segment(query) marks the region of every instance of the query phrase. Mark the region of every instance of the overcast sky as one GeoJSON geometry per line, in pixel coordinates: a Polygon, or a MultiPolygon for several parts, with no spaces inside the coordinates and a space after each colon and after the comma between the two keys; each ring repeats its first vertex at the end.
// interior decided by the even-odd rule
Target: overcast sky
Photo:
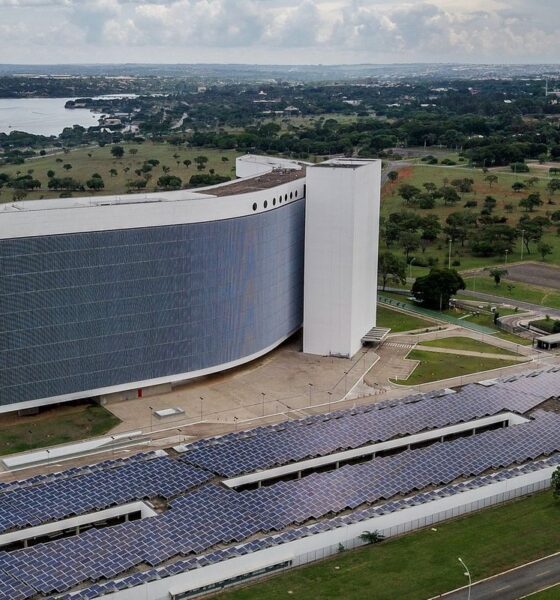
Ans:
{"type": "Polygon", "coordinates": [[[297,64],[320,63],[454,62],[513,63],[558,62],[560,55],[560,2],[555,0],[191,0],[0,0],[0,63],[158,62],[163,63],[194,62],[232,62],[297,64]]]}

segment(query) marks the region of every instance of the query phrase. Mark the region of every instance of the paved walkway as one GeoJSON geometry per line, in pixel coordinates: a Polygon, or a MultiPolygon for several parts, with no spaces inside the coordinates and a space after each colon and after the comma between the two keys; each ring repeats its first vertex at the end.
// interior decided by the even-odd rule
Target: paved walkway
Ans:
{"type": "MultiPolygon", "coordinates": [[[[559,553],[505,572],[496,576],[474,583],[471,588],[470,600],[518,600],[536,592],[560,583],[560,553],[559,553]]],[[[447,600],[466,600],[469,596],[468,586],[430,599],[435,600],[441,598],[447,600]]],[[[556,597],[560,597],[560,588],[556,597]]]]}

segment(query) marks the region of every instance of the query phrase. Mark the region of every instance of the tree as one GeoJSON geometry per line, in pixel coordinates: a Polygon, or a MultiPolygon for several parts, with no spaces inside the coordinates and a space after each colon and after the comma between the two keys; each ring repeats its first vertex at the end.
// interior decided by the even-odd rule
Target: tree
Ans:
{"type": "Polygon", "coordinates": [[[485,180],[489,183],[489,187],[491,188],[493,184],[498,182],[498,176],[494,174],[488,174],[487,176],[486,174],[485,180]]]}
{"type": "Polygon", "coordinates": [[[133,155],[133,156],[137,154],[138,153],[138,149],[134,148],[132,148],[129,150],[129,154],[133,155]]]}
{"type": "Polygon", "coordinates": [[[63,168],[67,171],[68,171],[72,169],[72,165],[69,163],[67,163],[63,165],[63,168]]]}
{"type": "Polygon", "coordinates": [[[111,168],[110,171],[110,176],[113,177],[117,175],[118,173],[118,172],[115,168],[111,168]]]}
{"type": "Polygon", "coordinates": [[[534,176],[529,178],[526,181],[527,186],[530,188],[532,188],[538,183],[539,179],[539,178],[534,176]]]}
{"type": "Polygon", "coordinates": [[[419,234],[415,232],[411,231],[402,231],[399,236],[399,242],[405,253],[407,264],[409,260],[410,253],[419,248],[421,239],[419,234]]]}
{"type": "Polygon", "coordinates": [[[525,183],[517,181],[512,184],[512,187],[513,191],[517,193],[526,188],[526,187],[525,183]]]}
{"type": "Polygon", "coordinates": [[[432,268],[429,274],[425,276],[417,278],[412,287],[412,292],[416,299],[421,302],[426,308],[442,309],[448,307],[450,298],[459,290],[465,289],[465,282],[455,269],[432,268]]]}
{"type": "Polygon", "coordinates": [[[381,278],[383,290],[385,290],[386,286],[388,280],[392,280],[405,285],[406,279],[406,262],[401,258],[389,252],[384,252],[379,255],[378,266],[378,272],[381,278]]]}
{"type": "Polygon", "coordinates": [[[54,177],[55,175],[55,171],[53,170],[48,170],[47,173],[47,177],[50,178],[54,177]]]}
{"type": "Polygon", "coordinates": [[[168,190],[179,189],[182,187],[182,179],[176,176],[167,174],[161,176],[157,181],[158,187],[168,190]]]}
{"type": "Polygon", "coordinates": [[[560,499],[560,467],[557,467],[553,472],[551,478],[551,487],[554,499],[560,499]]]}
{"type": "Polygon", "coordinates": [[[550,193],[552,195],[556,192],[560,190],[560,179],[552,179],[548,182],[547,187],[547,189],[550,193]]]}
{"type": "Polygon", "coordinates": [[[183,161],[183,164],[187,167],[185,168],[189,168],[192,163],[192,161],[188,159],[187,159],[183,161]]]}
{"type": "Polygon", "coordinates": [[[440,189],[440,191],[445,205],[452,205],[457,203],[461,199],[459,195],[456,190],[452,187],[448,186],[445,186],[440,189]]]}
{"type": "Polygon", "coordinates": [[[163,165],[162,168],[162,170],[164,174],[168,174],[170,171],[170,167],[163,165]]]}
{"type": "Polygon", "coordinates": [[[140,178],[135,180],[128,181],[126,185],[130,189],[145,189],[147,184],[147,180],[145,179],[140,178]]]}
{"type": "Polygon", "coordinates": [[[552,245],[545,242],[540,242],[537,247],[537,250],[541,256],[542,260],[544,261],[547,255],[552,254],[553,250],[553,249],[552,245]]]}
{"type": "Polygon", "coordinates": [[[388,180],[392,183],[396,182],[399,176],[399,175],[398,171],[393,171],[395,170],[387,172],[387,176],[388,180]]]}
{"type": "Polygon", "coordinates": [[[491,277],[493,277],[496,286],[498,286],[501,282],[502,277],[504,277],[508,275],[508,271],[507,270],[502,268],[496,267],[497,268],[493,268],[489,269],[489,273],[491,277]]]}
{"type": "Polygon", "coordinates": [[[406,204],[410,204],[418,197],[421,192],[417,187],[409,184],[402,184],[398,190],[399,195],[402,197],[406,204]]]}
{"type": "Polygon", "coordinates": [[[469,193],[473,191],[474,180],[470,178],[462,178],[456,179],[451,181],[451,185],[455,188],[462,193],[469,193]]]}
{"type": "Polygon", "coordinates": [[[536,192],[528,195],[527,197],[519,201],[519,206],[523,208],[528,212],[533,212],[535,207],[539,206],[543,204],[543,202],[541,198],[540,193],[536,192]]]}
{"type": "Polygon", "coordinates": [[[125,151],[123,147],[119,145],[116,145],[111,147],[111,153],[113,157],[118,158],[122,158],[124,155],[125,151]]]}
{"type": "Polygon", "coordinates": [[[21,188],[17,188],[13,190],[12,198],[15,201],[23,200],[27,195],[27,191],[25,189],[21,188]]]}
{"type": "Polygon", "coordinates": [[[364,531],[359,537],[362,541],[368,544],[376,544],[384,540],[384,535],[377,530],[373,531],[364,531]]]}
{"type": "Polygon", "coordinates": [[[99,191],[105,187],[103,179],[97,174],[93,175],[90,179],[86,181],[86,186],[90,189],[94,191],[94,192],[99,191]]]}

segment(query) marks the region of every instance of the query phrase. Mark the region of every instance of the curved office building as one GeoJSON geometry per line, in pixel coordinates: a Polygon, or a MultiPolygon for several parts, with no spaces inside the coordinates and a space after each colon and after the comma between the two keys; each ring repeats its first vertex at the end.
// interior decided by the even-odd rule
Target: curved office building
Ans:
{"type": "Polygon", "coordinates": [[[305,169],[298,165],[251,159],[237,163],[242,178],[224,185],[195,192],[184,190],[169,193],[23,202],[0,207],[0,412],[129,390],[179,381],[229,368],[258,357],[281,343],[302,326],[303,314],[305,231],[305,169]]]}

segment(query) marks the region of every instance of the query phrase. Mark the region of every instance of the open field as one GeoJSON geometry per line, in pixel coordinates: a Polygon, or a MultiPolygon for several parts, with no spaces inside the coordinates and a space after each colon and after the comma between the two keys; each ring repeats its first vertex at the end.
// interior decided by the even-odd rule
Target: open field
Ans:
{"type": "Polygon", "coordinates": [[[404,332],[424,328],[428,328],[435,325],[434,322],[398,311],[393,310],[381,305],[377,305],[377,326],[390,328],[392,333],[404,332]]]}
{"type": "MultiPolygon", "coordinates": [[[[464,210],[469,210],[479,213],[483,206],[484,198],[489,194],[498,200],[493,214],[507,217],[507,223],[515,227],[521,216],[527,214],[519,205],[519,201],[529,193],[540,192],[544,203],[528,215],[532,218],[539,215],[543,216],[558,209],[560,202],[560,194],[555,195],[551,200],[554,204],[547,204],[550,195],[546,189],[548,179],[540,170],[527,174],[516,174],[509,172],[491,172],[498,176],[498,182],[491,185],[485,180],[486,175],[481,170],[464,167],[447,167],[420,164],[400,169],[397,182],[385,184],[382,195],[381,214],[385,217],[394,212],[398,212],[406,208],[405,201],[397,195],[399,186],[404,183],[411,184],[421,188],[424,183],[432,182],[439,186],[454,179],[467,177],[475,180],[473,193],[461,194],[461,201],[454,206],[445,206],[439,199],[434,209],[424,210],[417,208],[409,208],[421,215],[436,214],[444,225],[448,214],[464,210]],[[541,177],[532,187],[519,193],[514,192],[511,187],[515,181],[526,182],[532,175],[541,177]],[[463,206],[468,199],[478,201],[478,207],[466,209],[463,206]],[[512,204],[513,208],[510,212],[504,207],[508,204],[512,204]]],[[[457,260],[461,263],[459,269],[465,269],[490,265],[504,264],[505,256],[485,257],[477,257],[470,254],[467,243],[464,247],[458,243],[452,245],[452,260],[457,260]]],[[[422,258],[437,257],[440,265],[447,265],[448,249],[446,242],[440,240],[426,249],[424,253],[417,252],[422,258]]],[[[542,239],[553,246],[553,253],[547,257],[546,263],[555,264],[560,263],[560,238],[556,235],[555,228],[551,227],[542,239]]],[[[521,240],[518,239],[509,260],[517,260],[521,254],[521,240]]],[[[524,254],[525,258],[538,258],[534,244],[531,244],[531,255],[524,254]]]]}
{"type": "Polygon", "coordinates": [[[557,585],[544,591],[538,592],[527,597],[527,600],[558,600],[560,597],[560,584],[557,585]]]}
{"type": "MultiPolygon", "coordinates": [[[[47,187],[48,180],[47,172],[52,169],[57,177],[69,176],[84,183],[95,173],[100,173],[106,187],[99,194],[119,194],[127,192],[126,181],[140,179],[134,171],[140,168],[146,160],[152,159],[159,160],[160,164],[153,168],[147,190],[154,191],[158,177],[164,174],[163,165],[170,168],[169,174],[179,176],[186,185],[192,175],[209,173],[209,169],[214,169],[216,174],[235,177],[235,158],[240,154],[230,150],[220,150],[187,148],[164,143],[155,143],[147,141],[141,144],[121,144],[125,149],[125,155],[119,160],[111,155],[111,146],[80,148],[66,154],[62,153],[28,160],[22,165],[0,165],[0,171],[15,176],[18,172],[25,174],[32,170],[32,176],[42,182],[42,189],[28,193],[27,199],[52,198],[59,197],[61,191],[50,191],[47,187]],[[183,160],[191,160],[200,155],[206,156],[208,160],[205,170],[199,171],[194,163],[188,167],[183,164],[183,160]],[[73,167],[67,171],[62,167],[67,163],[73,167]],[[115,169],[117,174],[112,176],[110,170],[115,169]],[[137,154],[130,154],[130,149],[136,150],[137,154]],[[223,162],[222,157],[229,159],[223,162]]],[[[5,188],[0,190],[0,202],[12,201],[12,190],[5,188]]],[[[73,192],[74,196],[92,195],[91,191],[73,192]]]]}
{"type": "MultiPolygon", "coordinates": [[[[484,275],[465,277],[466,289],[474,291],[484,293],[520,301],[556,308],[560,308],[560,292],[551,288],[540,287],[518,282],[510,282],[507,278],[503,278],[501,284],[496,286],[493,279],[484,275]]],[[[462,296],[459,292],[458,296],[462,296]]]]}
{"type": "Polygon", "coordinates": [[[457,354],[443,354],[413,349],[406,357],[407,359],[420,361],[420,363],[406,380],[391,381],[398,384],[411,386],[470,374],[509,366],[518,363],[513,361],[483,357],[466,356],[457,354]]]}
{"type": "Polygon", "coordinates": [[[120,423],[119,419],[101,406],[93,405],[85,405],[45,408],[39,415],[26,417],[5,416],[0,419],[0,455],[4,455],[76,441],[105,434],[120,423]]]}
{"type": "Polygon", "coordinates": [[[516,353],[496,346],[467,337],[456,336],[452,337],[443,338],[420,342],[419,346],[425,346],[449,349],[463,350],[484,353],[499,354],[504,355],[517,356],[516,353]]]}
{"type": "Polygon", "coordinates": [[[560,290],[560,268],[557,266],[535,263],[529,263],[512,265],[508,267],[508,271],[507,280],[512,280],[538,286],[545,282],[548,288],[552,288],[560,290]]]}
{"type": "MultiPolygon", "coordinates": [[[[560,550],[560,532],[558,528],[558,503],[554,501],[550,493],[544,493],[450,522],[436,525],[435,530],[427,529],[376,545],[340,554],[331,559],[280,575],[262,583],[220,595],[225,600],[280,600],[290,596],[302,600],[423,600],[461,586],[465,585],[465,578],[457,559],[460,555],[467,564],[475,581],[560,550]]],[[[545,600],[558,596],[544,596],[545,600]]]]}

